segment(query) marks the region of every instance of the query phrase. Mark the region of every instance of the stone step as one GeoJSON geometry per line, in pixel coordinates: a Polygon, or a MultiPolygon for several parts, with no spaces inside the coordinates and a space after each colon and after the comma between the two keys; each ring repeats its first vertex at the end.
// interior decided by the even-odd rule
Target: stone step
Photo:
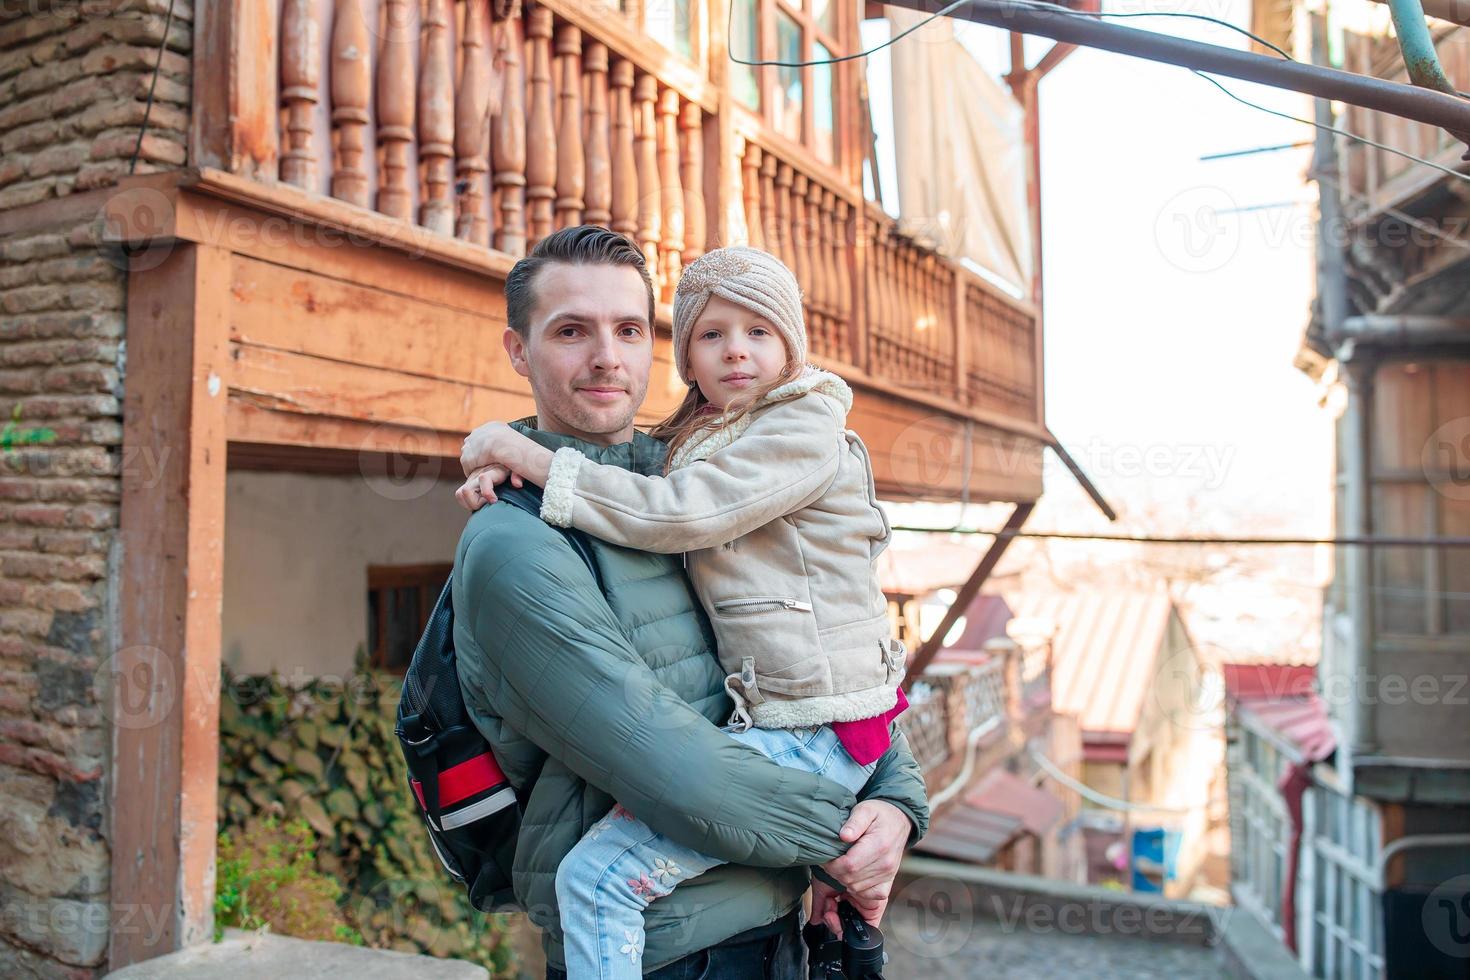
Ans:
{"type": "Polygon", "coordinates": [[[107,973],[105,980],[218,980],[223,977],[272,977],[299,980],[334,980],[349,976],[354,980],[417,980],[430,975],[436,980],[490,980],[485,968],[466,962],[328,942],[303,940],[266,933],[227,929],[221,942],[202,944],[107,973]]]}

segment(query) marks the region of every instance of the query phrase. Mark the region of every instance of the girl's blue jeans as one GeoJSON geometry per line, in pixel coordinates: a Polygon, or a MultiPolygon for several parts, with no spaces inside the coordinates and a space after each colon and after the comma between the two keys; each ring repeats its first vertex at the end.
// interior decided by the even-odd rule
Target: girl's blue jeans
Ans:
{"type": "MultiPolygon", "coordinates": [[[[723,863],[657,833],[617,805],[563,858],[556,876],[556,892],[563,931],[567,973],[570,980],[607,980],[642,977],[643,911],[654,899],[667,895],[678,884],[723,863]]],[[[722,730],[781,765],[831,778],[856,793],[865,785],[877,762],[862,766],[852,759],[829,725],[794,729],[750,729],[741,733],[728,726],[722,730]]]]}

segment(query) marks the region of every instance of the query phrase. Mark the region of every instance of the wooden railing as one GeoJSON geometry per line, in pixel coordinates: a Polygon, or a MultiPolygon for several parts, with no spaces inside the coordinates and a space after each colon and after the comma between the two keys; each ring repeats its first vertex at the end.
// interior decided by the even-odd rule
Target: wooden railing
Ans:
{"type": "Polygon", "coordinates": [[[803,283],[812,359],[855,370],[861,381],[925,393],[964,409],[1036,423],[1039,385],[1035,317],[1029,306],[900,232],[895,221],[862,196],[860,178],[777,135],[718,88],[707,70],[643,36],[616,6],[563,0],[406,0],[284,0],[278,24],[278,113],[265,116],[276,125],[279,181],[515,257],[555,229],[585,222],[604,224],[631,237],[645,253],[661,302],[670,302],[681,268],[718,243],[746,242],[779,255],[803,283]]]}
{"type": "MultiPolygon", "coordinates": [[[[1446,178],[1443,174],[1398,155],[1353,140],[1341,141],[1346,205],[1350,215],[1374,213],[1399,202],[1446,178]]],[[[1465,148],[1446,131],[1399,117],[1348,105],[1343,125],[1347,131],[1453,168],[1465,148]]],[[[1409,84],[1398,43],[1391,37],[1375,38],[1348,33],[1345,66],[1348,70],[1409,84]]],[[[1446,27],[1435,32],[1435,46],[1446,75],[1459,91],[1470,91],[1470,28],[1446,27]]]]}

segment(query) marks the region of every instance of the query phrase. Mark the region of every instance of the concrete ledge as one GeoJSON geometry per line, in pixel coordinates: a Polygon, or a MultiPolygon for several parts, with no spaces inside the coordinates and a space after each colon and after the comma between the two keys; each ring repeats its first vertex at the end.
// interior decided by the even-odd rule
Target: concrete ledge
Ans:
{"type": "Polygon", "coordinates": [[[328,942],[321,942],[229,929],[220,943],[207,943],[132,965],[107,975],[107,980],[216,980],[221,977],[276,977],[303,980],[416,980],[429,975],[436,980],[489,980],[488,970],[471,963],[328,942]]]}
{"type": "Polygon", "coordinates": [[[1233,910],[1191,902],[1128,894],[1110,889],[1000,871],[945,860],[909,855],[904,859],[894,891],[894,901],[922,908],[969,909],[972,913],[1037,933],[1110,936],[1209,947],[1221,942],[1225,921],[1233,910]]]}
{"type": "Polygon", "coordinates": [[[1233,910],[1226,923],[1222,946],[1225,954],[1225,964],[1231,976],[1239,980],[1310,980],[1309,976],[1288,949],[1259,921],[1250,913],[1237,907],[1233,910]]]}

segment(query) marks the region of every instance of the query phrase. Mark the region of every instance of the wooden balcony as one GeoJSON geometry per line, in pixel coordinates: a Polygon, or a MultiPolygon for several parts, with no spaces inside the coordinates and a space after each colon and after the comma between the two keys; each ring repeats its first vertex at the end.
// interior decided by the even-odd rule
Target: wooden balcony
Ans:
{"type": "MultiPolygon", "coordinates": [[[[1346,214],[1356,220],[1369,220],[1409,202],[1450,178],[1441,172],[1357,141],[1339,140],[1345,179],[1343,192],[1346,214]]],[[[1450,168],[1460,168],[1465,147],[1442,129],[1350,105],[1346,107],[1343,127],[1348,131],[1450,168]]],[[[1401,51],[1393,37],[1376,38],[1347,33],[1345,69],[1410,85],[1401,51]]],[[[1445,26],[1434,31],[1435,48],[1448,79],[1462,92],[1470,89],[1470,28],[1445,26]]]]}
{"type": "MultiPolygon", "coordinates": [[[[719,244],[748,242],[782,256],[804,286],[812,360],[846,376],[858,394],[850,423],[870,443],[881,494],[890,499],[1034,500],[1041,492],[1041,341],[1033,307],[899,233],[894,221],[862,196],[854,66],[839,65],[833,74],[836,139],[824,153],[788,137],[735,97],[725,49],[725,0],[692,3],[689,54],[681,55],[641,32],[642,5],[548,0],[523,7],[515,0],[223,0],[202,7],[189,177],[145,184],[166,194],[168,234],[227,252],[229,295],[216,315],[228,321],[231,460],[259,458],[277,447],[389,452],[410,434],[420,454],[454,457],[464,429],[484,418],[525,414],[529,392],[499,354],[503,277],[514,259],[556,228],[592,221],[625,233],[640,245],[654,274],[662,324],[682,267],[719,244]],[[236,223],[285,219],[294,230],[285,243],[239,234],[236,223]],[[354,248],[332,248],[322,231],[345,232],[354,248]]],[[[642,422],[666,415],[683,389],[669,364],[666,328],[642,422]]],[[[112,214],[122,240],[158,240],[123,203],[112,214]]],[[[836,30],[856,44],[855,10],[842,11],[836,30]]]]}

